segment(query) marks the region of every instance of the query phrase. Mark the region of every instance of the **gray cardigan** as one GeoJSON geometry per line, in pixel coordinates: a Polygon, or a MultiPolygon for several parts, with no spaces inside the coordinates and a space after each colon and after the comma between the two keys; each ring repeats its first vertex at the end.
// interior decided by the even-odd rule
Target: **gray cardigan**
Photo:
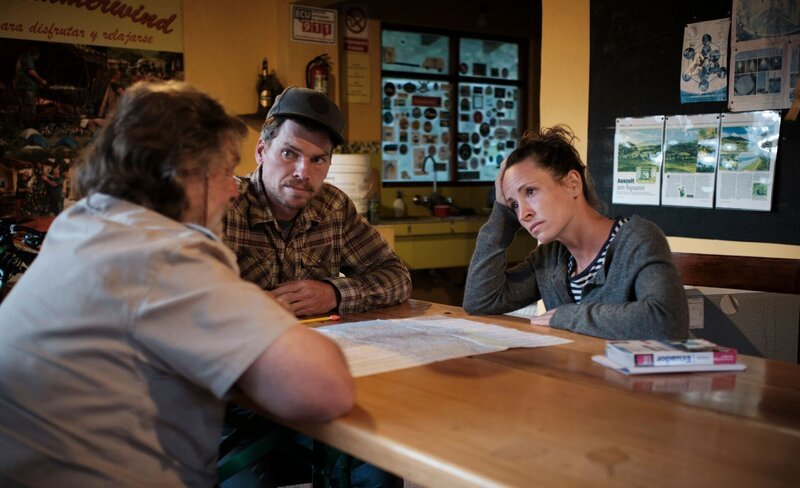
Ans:
{"type": "Polygon", "coordinates": [[[519,309],[541,299],[548,310],[556,309],[551,321],[551,326],[579,333],[610,339],[685,339],[688,335],[688,308],[685,293],[672,259],[668,244],[662,231],[650,221],[634,216],[623,226],[609,247],[604,266],[585,287],[580,304],[575,304],[570,295],[567,270],[570,253],[560,242],[553,242],[537,247],[521,264],[508,268],[506,252],[520,226],[512,210],[496,202],[489,219],[480,231],[468,272],[463,307],[470,314],[497,314],[519,309]]]}

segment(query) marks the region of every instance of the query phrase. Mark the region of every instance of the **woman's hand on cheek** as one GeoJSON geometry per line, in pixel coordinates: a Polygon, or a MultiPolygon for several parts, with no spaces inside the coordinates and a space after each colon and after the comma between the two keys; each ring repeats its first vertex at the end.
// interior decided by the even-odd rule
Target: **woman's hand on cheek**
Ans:
{"type": "Polygon", "coordinates": [[[507,159],[506,158],[501,164],[498,170],[495,181],[495,193],[496,201],[502,205],[507,206],[506,198],[503,192],[502,185],[502,180],[505,172],[507,159]]]}

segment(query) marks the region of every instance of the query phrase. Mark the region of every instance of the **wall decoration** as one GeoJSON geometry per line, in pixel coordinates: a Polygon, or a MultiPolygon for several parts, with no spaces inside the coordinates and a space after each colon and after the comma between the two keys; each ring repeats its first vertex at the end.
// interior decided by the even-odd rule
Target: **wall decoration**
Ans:
{"type": "Polygon", "coordinates": [[[660,205],[660,181],[663,143],[664,116],[635,118],[617,118],[614,149],[613,203],[652,205],[660,205]]]}
{"type": "Polygon", "coordinates": [[[781,117],[778,111],[758,111],[742,113],[661,116],[633,118],[618,118],[615,136],[614,204],[659,205],[659,188],[661,204],[680,207],[717,208],[769,211],[775,182],[775,169],[778,151],[781,117]]]}
{"type": "Polygon", "coordinates": [[[458,91],[461,95],[461,106],[471,106],[472,113],[471,118],[461,119],[458,124],[459,139],[468,139],[472,145],[459,150],[458,180],[463,181],[477,180],[486,181],[493,180],[501,162],[512,152],[505,144],[512,130],[516,133],[519,127],[519,112],[515,109],[518,105],[519,91],[517,87],[489,85],[473,83],[459,83],[458,91]],[[505,127],[498,127],[498,121],[501,117],[505,127]],[[513,109],[505,109],[507,103],[513,109]],[[473,153],[480,155],[473,159],[473,153]]]}
{"type": "Polygon", "coordinates": [[[0,32],[0,166],[11,170],[16,184],[0,187],[0,215],[26,218],[56,214],[62,207],[56,203],[67,196],[69,173],[81,151],[114,108],[117,100],[129,85],[140,80],[183,79],[183,55],[182,4],[180,0],[140,0],[136,14],[106,9],[89,9],[90,2],[55,3],[49,2],[0,2],[0,18],[8,28],[0,32]]]}
{"type": "Polygon", "coordinates": [[[662,204],[687,207],[711,208],[713,204],[714,189],[719,151],[719,138],[720,114],[703,114],[701,115],[687,115],[667,116],[665,122],[663,180],[662,178],[662,204]]]}
{"type": "Polygon", "coordinates": [[[388,78],[384,77],[383,81],[388,100],[388,110],[384,105],[382,150],[384,157],[383,170],[383,181],[430,181],[434,179],[445,181],[449,178],[449,153],[450,131],[448,123],[438,123],[445,113],[449,121],[449,115],[443,108],[450,95],[451,88],[449,83],[444,82],[433,85],[425,80],[405,78],[388,78]],[[393,89],[386,90],[387,86],[400,87],[401,92],[393,89]]]}
{"type": "Polygon", "coordinates": [[[383,130],[383,161],[391,161],[396,179],[384,172],[384,182],[420,181],[457,182],[492,182],[500,164],[515,146],[514,141],[521,131],[522,96],[525,84],[519,78],[521,52],[524,48],[522,42],[502,41],[433,33],[413,32],[387,29],[382,32],[383,110],[384,126],[393,125],[394,131],[383,130]],[[398,156],[393,146],[401,141],[409,144],[409,152],[398,156]],[[386,112],[391,113],[392,121],[387,123],[386,112]],[[450,59],[457,52],[458,60],[450,59]],[[413,73],[421,73],[417,79],[413,73]]]}
{"type": "Polygon", "coordinates": [[[778,149],[781,117],[778,111],[745,112],[744,113],[722,114],[719,166],[717,177],[716,208],[724,208],[769,211],[771,207],[775,170],[775,166],[778,149]]]}
{"type": "Polygon", "coordinates": [[[727,59],[730,19],[726,18],[711,21],[688,24],[684,30],[684,37],[680,90],[682,103],[709,101],[723,101],[727,99],[728,64],[727,59]]]}
{"type": "Polygon", "coordinates": [[[800,52],[800,2],[788,0],[762,0],[757,2],[742,0],[733,0],[733,26],[731,64],[732,82],[729,87],[729,101],[728,106],[731,111],[738,111],[788,108],[792,104],[794,88],[798,80],[798,59],[800,52]]]}
{"type": "Polygon", "coordinates": [[[337,20],[338,14],[337,10],[297,5],[293,4],[291,7],[291,16],[292,26],[291,37],[292,41],[300,41],[312,43],[327,44],[336,44],[337,40],[337,20]]]}

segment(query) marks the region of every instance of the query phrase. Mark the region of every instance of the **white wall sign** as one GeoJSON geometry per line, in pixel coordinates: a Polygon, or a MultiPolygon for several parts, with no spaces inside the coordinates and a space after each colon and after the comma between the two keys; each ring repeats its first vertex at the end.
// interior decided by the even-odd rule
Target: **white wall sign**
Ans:
{"type": "Polygon", "coordinates": [[[297,5],[291,5],[292,36],[292,40],[326,44],[336,44],[337,34],[336,28],[337,24],[337,10],[310,7],[297,5]]]}
{"type": "Polygon", "coordinates": [[[347,58],[347,99],[348,103],[358,103],[365,104],[370,102],[370,84],[369,55],[360,53],[348,53],[347,58]]]}

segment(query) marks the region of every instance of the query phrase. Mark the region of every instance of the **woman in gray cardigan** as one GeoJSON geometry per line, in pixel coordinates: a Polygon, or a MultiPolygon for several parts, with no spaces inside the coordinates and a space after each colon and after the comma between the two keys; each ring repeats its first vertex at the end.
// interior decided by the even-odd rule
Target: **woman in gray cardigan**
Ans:
{"type": "Polygon", "coordinates": [[[599,202],[593,190],[585,167],[572,143],[575,137],[568,128],[558,126],[536,133],[526,133],[518,147],[501,166],[495,183],[496,201],[488,221],[481,229],[469,268],[463,307],[471,314],[498,314],[520,309],[542,298],[548,312],[531,319],[531,324],[550,326],[608,339],[685,339],[688,334],[688,309],[685,294],[665,236],[655,224],[638,217],[611,219],[598,212],[599,202]],[[506,251],[520,227],[524,227],[540,244],[521,264],[508,267],[506,251]]]}

